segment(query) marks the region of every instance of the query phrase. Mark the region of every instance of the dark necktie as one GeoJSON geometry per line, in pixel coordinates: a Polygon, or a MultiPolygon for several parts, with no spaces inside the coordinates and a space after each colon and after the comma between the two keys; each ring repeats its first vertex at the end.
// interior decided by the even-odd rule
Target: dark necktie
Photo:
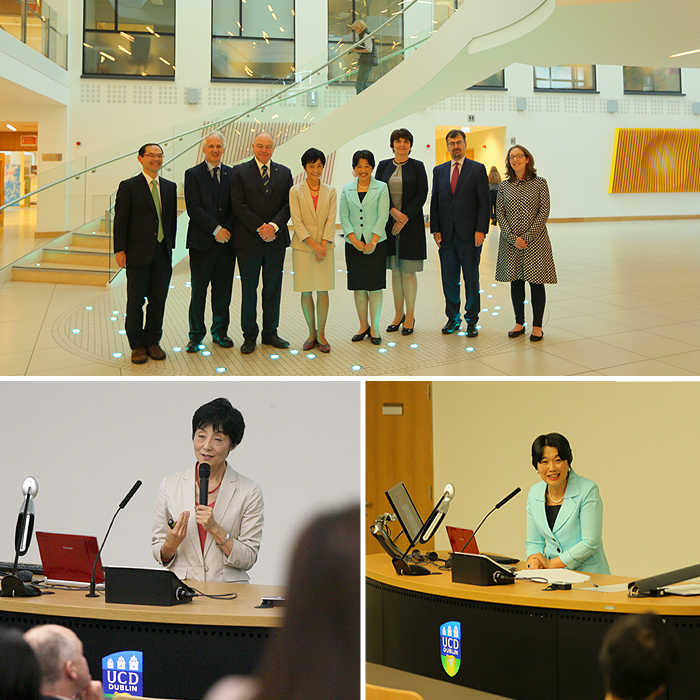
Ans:
{"type": "Polygon", "coordinates": [[[452,170],[451,183],[451,191],[453,195],[455,192],[459,176],[459,165],[460,164],[456,163],[452,170]]]}
{"type": "Polygon", "coordinates": [[[212,175],[214,183],[214,188],[216,193],[218,193],[220,184],[219,177],[219,168],[220,167],[216,166],[212,169],[212,175]]]}
{"type": "Polygon", "coordinates": [[[270,180],[268,170],[268,166],[263,164],[262,169],[262,180],[266,195],[270,194],[269,193],[269,184],[270,180]]]}

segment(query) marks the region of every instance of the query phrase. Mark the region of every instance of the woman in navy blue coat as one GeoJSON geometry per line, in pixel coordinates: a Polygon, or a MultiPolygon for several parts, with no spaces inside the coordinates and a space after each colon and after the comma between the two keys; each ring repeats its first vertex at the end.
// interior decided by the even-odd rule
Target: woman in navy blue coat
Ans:
{"type": "Polygon", "coordinates": [[[413,135],[406,129],[401,128],[393,131],[390,137],[390,145],[395,155],[393,159],[381,161],[377,169],[376,178],[387,183],[391,199],[390,217],[386,225],[388,265],[392,272],[392,286],[395,310],[394,320],[387,328],[387,332],[396,332],[403,324],[402,335],[413,334],[415,323],[415,306],[417,291],[417,273],[423,269],[423,262],[426,258],[426,238],[423,208],[428,192],[427,175],[423,163],[409,157],[413,143],[413,135]]]}

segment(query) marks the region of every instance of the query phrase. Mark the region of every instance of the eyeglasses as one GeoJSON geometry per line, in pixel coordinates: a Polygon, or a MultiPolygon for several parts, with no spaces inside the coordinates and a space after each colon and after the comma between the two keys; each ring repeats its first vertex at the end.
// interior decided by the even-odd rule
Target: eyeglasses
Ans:
{"type": "Polygon", "coordinates": [[[516,154],[518,155],[513,155],[509,156],[509,158],[511,161],[515,160],[519,160],[527,157],[523,154],[516,154]]]}
{"type": "Polygon", "coordinates": [[[463,140],[459,140],[461,141],[447,142],[447,144],[448,148],[461,145],[461,144],[465,144],[465,141],[463,140]]]}

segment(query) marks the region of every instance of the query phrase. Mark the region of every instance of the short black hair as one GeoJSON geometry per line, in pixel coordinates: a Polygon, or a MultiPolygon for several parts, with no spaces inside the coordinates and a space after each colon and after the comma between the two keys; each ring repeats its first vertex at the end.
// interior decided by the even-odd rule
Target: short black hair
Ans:
{"type": "Polygon", "coordinates": [[[0,629],[0,697],[21,700],[40,700],[40,691],[41,673],[38,662],[29,644],[24,640],[21,632],[16,629],[0,629]]]}
{"type": "Polygon", "coordinates": [[[599,662],[603,675],[607,692],[622,700],[644,700],[662,686],[667,686],[672,667],[677,663],[679,654],[677,641],[662,618],[652,613],[641,615],[624,615],[614,623],[605,636],[599,655],[599,662]]]}
{"type": "Polygon", "coordinates": [[[375,159],[373,154],[371,151],[364,149],[366,150],[359,150],[354,153],[352,159],[352,167],[355,168],[358,164],[360,159],[366,159],[373,169],[375,166],[375,159]]]}
{"type": "Polygon", "coordinates": [[[211,426],[214,431],[223,433],[229,437],[233,448],[241,442],[246,427],[241,413],[225,398],[218,398],[201,406],[195,411],[192,421],[192,436],[193,440],[197,430],[211,426]]]}
{"type": "Polygon", "coordinates": [[[567,461],[571,465],[573,461],[573,454],[568,440],[562,435],[558,433],[549,433],[549,434],[537,436],[532,445],[532,464],[536,470],[539,463],[542,459],[544,448],[548,446],[556,448],[561,459],[567,461]]]}
{"type": "Polygon", "coordinates": [[[446,136],[446,142],[451,138],[453,139],[459,137],[457,136],[461,136],[465,141],[466,143],[466,136],[465,132],[461,130],[453,129],[448,132],[446,136]]]}
{"type": "Polygon", "coordinates": [[[141,146],[138,152],[138,154],[141,158],[145,155],[146,149],[150,146],[154,146],[158,147],[161,151],[161,154],[163,154],[163,150],[159,143],[148,143],[141,146]]]}
{"type": "Polygon", "coordinates": [[[390,137],[390,147],[392,150],[395,141],[401,138],[408,140],[413,147],[414,139],[412,133],[408,129],[402,128],[393,130],[390,137]]]}
{"type": "Polygon", "coordinates": [[[319,160],[325,168],[326,163],[326,159],[325,155],[321,150],[312,147],[305,151],[301,158],[301,163],[303,168],[305,168],[307,164],[314,163],[319,160]]]}

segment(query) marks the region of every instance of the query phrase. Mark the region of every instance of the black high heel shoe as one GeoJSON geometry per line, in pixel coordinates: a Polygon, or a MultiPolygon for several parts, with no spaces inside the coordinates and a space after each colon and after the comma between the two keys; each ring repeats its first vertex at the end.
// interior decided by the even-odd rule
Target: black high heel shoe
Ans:
{"type": "Polygon", "coordinates": [[[363,340],[366,336],[370,335],[370,327],[368,327],[365,331],[359,334],[352,336],[352,342],[358,342],[363,340]]]}
{"type": "Polygon", "coordinates": [[[380,345],[382,341],[382,340],[381,336],[375,337],[371,336],[371,333],[370,335],[370,339],[372,344],[376,345],[380,345]]]}
{"type": "Polygon", "coordinates": [[[394,325],[393,324],[389,325],[386,329],[386,332],[395,332],[399,330],[400,326],[404,323],[405,319],[405,314],[404,314],[398,324],[394,325]]]}
{"type": "Polygon", "coordinates": [[[413,334],[415,326],[415,318],[413,324],[412,328],[408,328],[404,326],[401,331],[402,335],[407,336],[413,334]]]}

